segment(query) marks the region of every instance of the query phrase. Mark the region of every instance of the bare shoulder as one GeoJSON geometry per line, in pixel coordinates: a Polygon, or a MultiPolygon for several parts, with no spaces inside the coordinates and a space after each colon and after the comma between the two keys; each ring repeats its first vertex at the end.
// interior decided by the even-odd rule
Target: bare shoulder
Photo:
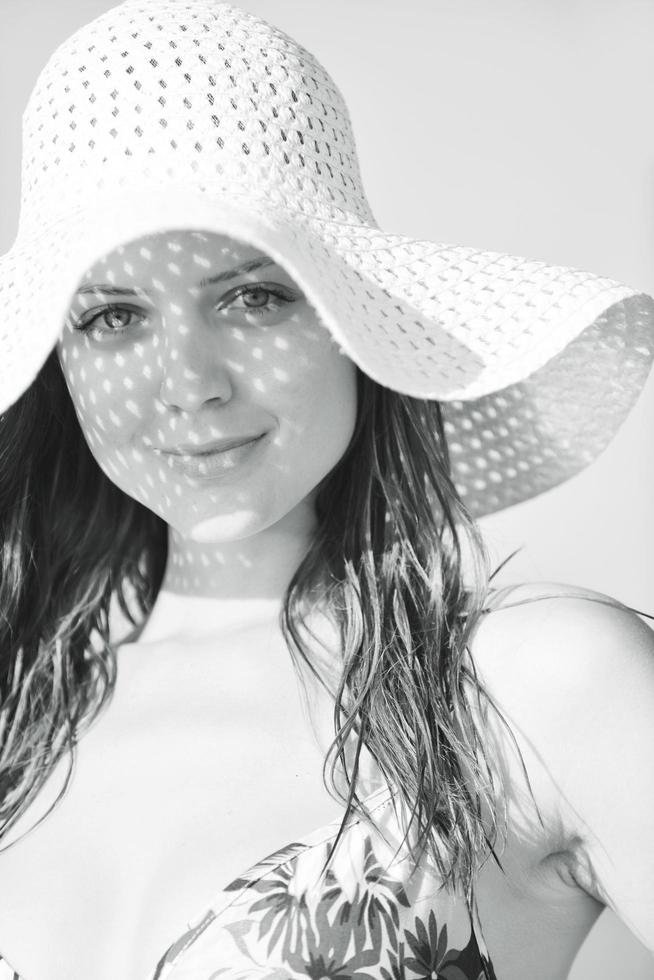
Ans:
{"type": "Polygon", "coordinates": [[[556,582],[533,582],[507,587],[491,600],[489,612],[481,619],[470,646],[474,664],[489,693],[502,706],[508,717],[536,746],[547,745],[549,757],[560,747],[562,766],[569,759],[563,739],[594,732],[599,712],[617,724],[620,714],[627,715],[646,698],[649,707],[654,709],[654,632],[639,615],[610,596],[589,589],[556,582]]]}
{"type": "Polygon", "coordinates": [[[625,691],[630,683],[654,683],[654,630],[636,613],[611,596],[583,587],[556,582],[529,582],[504,587],[493,595],[474,635],[471,650],[476,665],[499,696],[512,697],[519,693],[521,703],[543,702],[545,692],[555,693],[559,706],[567,695],[577,698],[582,687],[586,695],[619,680],[619,688],[625,691]]]}

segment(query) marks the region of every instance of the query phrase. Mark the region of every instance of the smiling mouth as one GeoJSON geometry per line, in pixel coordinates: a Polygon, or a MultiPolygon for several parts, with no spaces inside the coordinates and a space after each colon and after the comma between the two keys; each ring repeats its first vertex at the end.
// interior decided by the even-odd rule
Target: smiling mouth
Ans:
{"type": "Polygon", "coordinates": [[[264,438],[265,434],[251,436],[192,447],[180,447],[168,450],[155,450],[157,454],[165,458],[169,467],[188,477],[199,479],[212,479],[227,474],[249,460],[264,438]]]}
{"type": "Polygon", "coordinates": [[[262,432],[255,435],[235,436],[231,439],[215,439],[211,442],[196,443],[184,442],[177,446],[172,446],[168,449],[163,447],[154,447],[155,452],[173,456],[209,456],[242,446],[261,438],[262,432]]]}

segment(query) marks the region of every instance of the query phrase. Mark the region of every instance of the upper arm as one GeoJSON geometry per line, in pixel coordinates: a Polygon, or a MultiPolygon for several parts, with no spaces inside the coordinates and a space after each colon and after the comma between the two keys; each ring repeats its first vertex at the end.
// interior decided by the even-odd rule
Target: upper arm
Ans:
{"type": "MultiPolygon", "coordinates": [[[[557,598],[504,610],[488,617],[477,646],[483,679],[490,678],[489,690],[535,751],[557,789],[560,818],[569,840],[575,842],[572,857],[579,870],[578,882],[595,897],[612,908],[637,937],[654,953],[654,632],[633,612],[581,598],[557,598]],[[489,665],[493,656],[504,661],[499,672],[489,665]]],[[[609,598],[578,587],[526,587],[521,595],[544,595],[551,591],[583,593],[588,597],[609,598]]]]}

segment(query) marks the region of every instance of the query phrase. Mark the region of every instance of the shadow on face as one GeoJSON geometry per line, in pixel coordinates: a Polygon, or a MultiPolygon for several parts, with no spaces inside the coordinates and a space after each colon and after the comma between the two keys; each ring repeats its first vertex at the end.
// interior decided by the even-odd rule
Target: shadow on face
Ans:
{"type": "Polygon", "coordinates": [[[174,531],[191,542],[216,543],[242,539],[312,510],[312,492],[342,457],[354,430],[356,415],[356,368],[338,349],[296,283],[284,269],[254,247],[218,234],[184,230],[163,232],[131,241],[99,260],[80,280],[57,350],[63,372],[85,439],[100,467],[119,488],[163,518],[174,531]]]}

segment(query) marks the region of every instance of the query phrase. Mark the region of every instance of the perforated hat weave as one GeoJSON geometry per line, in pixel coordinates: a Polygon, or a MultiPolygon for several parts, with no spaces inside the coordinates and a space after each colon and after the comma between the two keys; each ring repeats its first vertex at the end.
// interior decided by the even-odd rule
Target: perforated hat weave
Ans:
{"type": "Polygon", "coordinates": [[[612,280],[571,269],[465,247],[417,241],[378,228],[363,191],[349,114],[337,87],[316,59],[281,31],[234,6],[212,0],[128,0],[78,31],[55,52],[39,77],[25,112],[21,215],[16,243],[0,261],[0,350],[0,411],[8,408],[32,382],[60,335],[72,296],[84,271],[119,244],[164,229],[183,228],[225,233],[263,249],[290,272],[344,352],[374,380],[409,395],[441,400],[456,485],[473,514],[482,515],[528,498],[567,479],[601,453],[630,410],[645,381],[654,355],[654,299],[612,280]]]}

